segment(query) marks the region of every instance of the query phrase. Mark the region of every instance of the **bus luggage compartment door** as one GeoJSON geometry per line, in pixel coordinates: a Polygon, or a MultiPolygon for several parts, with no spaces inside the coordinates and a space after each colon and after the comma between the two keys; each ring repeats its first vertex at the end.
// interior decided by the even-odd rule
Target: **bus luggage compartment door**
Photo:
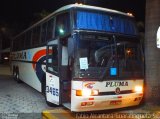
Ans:
{"type": "Polygon", "coordinates": [[[59,105],[59,92],[60,88],[58,87],[60,87],[59,82],[59,77],[56,76],[50,73],[46,72],[46,101],[50,102],[54,104],[59,105]]]}

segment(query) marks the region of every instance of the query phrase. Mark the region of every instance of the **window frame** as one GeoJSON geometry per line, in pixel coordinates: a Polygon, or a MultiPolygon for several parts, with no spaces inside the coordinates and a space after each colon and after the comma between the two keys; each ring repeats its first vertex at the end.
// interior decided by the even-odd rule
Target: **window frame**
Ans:
{"type": "Polygon", "coordinates": [[[59,59],[58,45],[47,45],[47,54],[46,67],[46,71],[52,74],[54,74],[58,76],[59,72],[59,62],[58,57],[59,59]],[[50,55],[49,49],[50,51],[50,47],[52,47],[52,51],[54,50],[58,50],[56,51],[57,55],[57,58],[56,56],[57,59],[56,58],[57,61],[57,66],[55,66],[53,64],[53,51],[52,54],[51,55],[52,61],[50,64],[48,61],[50,58],[49,53],[50,55]],[[52,71],[48,69],[49,67],[53,69],[53,71],[52,71]],[[57,70],[58,71],[54,70],[54,67],[58,68],[57,69],[57,70]]]}
{"type": "Polygon", "coordinates": [[[59,13],[55,15],[55,20],[54,33],[54,38],[57,38],[64,37],[72,32],[72,21],[71,14],[71,10],[66,10],[68,11],[64,11],[59,13]],[[58,26],[57,21],[57,17],[59,16],[63,16],[64,14],[68,14],[69,22],[68,20],[69,25],[68,23],[69,29],[68,27],[68,32],[67,32],[62,35],[58,34],[57,31],[57,24],[58,26]]]}

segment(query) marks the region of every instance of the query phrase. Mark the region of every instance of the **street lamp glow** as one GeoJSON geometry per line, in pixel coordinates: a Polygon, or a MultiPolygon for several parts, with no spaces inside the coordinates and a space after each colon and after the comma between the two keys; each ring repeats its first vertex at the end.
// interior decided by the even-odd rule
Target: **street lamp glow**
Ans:
{"type": "Polygon", "coordinates": [[[6,60],[10,59],[8,57],[4,57],[5,61],[6,60]]]}
{"type": "Polygon", "coordinates": [[[60,27],[59,31],[62,36],[64,34],[64,30],[61,28],[60,27]]]}

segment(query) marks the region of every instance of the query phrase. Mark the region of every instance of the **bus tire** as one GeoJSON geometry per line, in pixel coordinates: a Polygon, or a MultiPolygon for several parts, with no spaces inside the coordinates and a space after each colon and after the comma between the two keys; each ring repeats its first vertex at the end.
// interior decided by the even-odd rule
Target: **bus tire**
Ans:
{"type": "Polygon", "coordinates": [[[16,71],[14,67],[13,70],[13,78],[16,82],[16,71]]]}
{"type": "Polygon", "coordinates": [[[22,83],[22,82],[19,77],[19,69],[17,67],[15,79],[18,83],[22,83]]]}

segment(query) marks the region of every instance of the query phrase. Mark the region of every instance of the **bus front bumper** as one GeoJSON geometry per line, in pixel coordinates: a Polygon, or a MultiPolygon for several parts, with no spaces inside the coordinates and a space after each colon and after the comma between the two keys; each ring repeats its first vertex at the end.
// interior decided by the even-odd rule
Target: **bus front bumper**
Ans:
{"type": "Polygon", "coordinates": [[[71,111],[77,112],[88,111],[104,110],[109,109],[114,109],[126,107],[139,105],[140,101],[141,102],[143,95],[143,93],[132,93],[130,94],[114,95],[97,96],[83,97],[79,96],[75,96],[72,98],[71,111]]]}

